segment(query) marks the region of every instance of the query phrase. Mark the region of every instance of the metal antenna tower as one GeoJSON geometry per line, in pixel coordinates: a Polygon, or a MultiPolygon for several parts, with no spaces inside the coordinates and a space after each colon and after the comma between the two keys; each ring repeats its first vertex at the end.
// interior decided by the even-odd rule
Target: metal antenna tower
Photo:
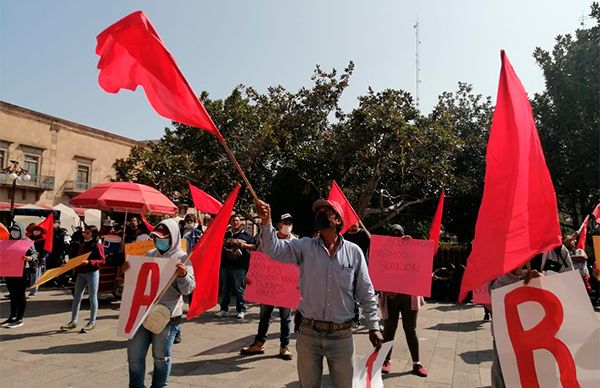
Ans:
{"type": "Polygon", "coordinates": [[[415,72],[416,94],[416,105],[418,109],[420,103],[419,94],[420,74],[419,47],[421,43],[419,36],[419,23],[418,16],[416,22],[414,25],[415,30],[416,46],[416,56],[415,60],[416,68],[415,72]]]}

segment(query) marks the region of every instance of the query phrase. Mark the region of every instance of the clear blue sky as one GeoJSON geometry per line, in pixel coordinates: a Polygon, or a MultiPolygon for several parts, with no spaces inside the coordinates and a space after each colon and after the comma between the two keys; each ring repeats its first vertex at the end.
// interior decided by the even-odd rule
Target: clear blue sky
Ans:
{"type": "Polygon", "coordinates": [[[148,104],[141,90],[135,92],[123,91],[116,95],[107,94],[98,87],[95,50],[96,34],[133,10],[144,9],[195,91],[207,90],[213,98],[225,98],[237,84],[251,85],[263,91],[269,86],[279,84],[293,90],[308,84],[315,65],[319,64],[325,69],[343,69],[351,59],[356,65],[354,75],[341,103],[347,112],[357,105],[356,97],[366,93],[369,85],[375,89],[396,88],[415,92],[415,37],[413,25],[418,16],[420,24],[421,83],[420,87],[421,107],[424,112],[430,111],[442,91],[456,91],[458,81],[473,83],[476,92],[495,97],[500,63],[499,50],[504,48],[530,96],[544,88],[542,75],[531,54],[536,46],[551,50],[556,35],[575,32],[583,11],[588,14],[591,1],[571,0],[528,0],[482,1],[452,0],[421,1],[379,0],[368,1],[346,0],[129,1],[107,0],[99,1],[61,0],[45,1],[1,0],[0,5],[0,99],[8,102],[136,139],[159,138],[170,121],[157,115],[148,104]]]}

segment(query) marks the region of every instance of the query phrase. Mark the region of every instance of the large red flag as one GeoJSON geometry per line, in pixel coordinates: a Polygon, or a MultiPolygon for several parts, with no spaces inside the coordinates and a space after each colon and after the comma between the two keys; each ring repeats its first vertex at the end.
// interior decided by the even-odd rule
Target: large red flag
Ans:
{"type": "Polygon", "coordinates": [[[41,222],[37,225],[44,230],[44,236],[45,240],[43,249],[48,253],[52,252],[53,246],[54,213],[51,211],[49,215],[41,222]]]}
{"type": "Polygon", "coordinates": [[[98,80],[101,87],[108,93],[116,93],[123,88],[134,91],[139,86],[143,87],[150,103],[158,114],[169,119],[208,131],[222,141],[222,136],[205,109],[179,70],[173,57],[169,52],[143,11],[136,11],[113,24],[97,36],[96,54],[100,57],[97,67],[100,71],[98,80]]]}
{"type": "Polygon", "coordinates": [[[145,215],[143,214],[141,214],[141,217],[142,221],[146,227],[150,232],[153,231],[154,227],[147,219],[145,215]]]}
{"type": "Polygon", "coordinates": [[[526,263],[535,255],[560,245],[561,237],[555,193],[534,122],[531,107],[526,92],[503,50],[501,54],[502,66],[500,75],[497,99],[486,154],[486,170],[483,196],[476,225],[473,246],[462,281],[459,300],[463,301],[468,292],[526,263]]]}
{"type": "Polygon", "coordinates": [[[600,203],[599,203],[592,212],[593,217],[594,216],[596,223],[600,223],[600,203]]]}
{"type": "Polygon", "coordinates": [[[238,183],[226,200],[224,205],[195,246],[190,257],[194,271],[195,281],[198,286],[194,292],[187,316],[188,321],[189,320],[209,309],[216,305],[218,300],[219,282],[219,270],[224,236],[240,187],[238,183]]]}
{"type": "Polygon", "coordinates": [[[579,233],[579,239],[577,243],[576,248],[585,250],[585,247],[587,235],[587,231],[589,220],[589,216],[586,216],[580,228],[579,233]]]}
{"type": "Polygon", "coordinates": [[[444,204],[445,195],[443,190],[440,195],[440,196],[435,214],[430,227],[429,234],[429,240],[432,240],[434,243],[434,255],[437,251],[439,242],[441,227],[441,223],[444,204]]]}
{"type": "Polygon", "coordinates": [[[195,209],[211,214],[216,214],[222,209],[223,204],[202,190],[198,188],[191,184],[188,184],[194,205],[195,209]]]}
{"type": "Polygon", "coordinates": [[[338,185],[334,179],[328,198],[328,200],[335,201],[340,204],[343,210],[343,228],[339,234],[344,234],[350,227],[359,221],[359,217],[344,194],[341,189],[338,185]]]}

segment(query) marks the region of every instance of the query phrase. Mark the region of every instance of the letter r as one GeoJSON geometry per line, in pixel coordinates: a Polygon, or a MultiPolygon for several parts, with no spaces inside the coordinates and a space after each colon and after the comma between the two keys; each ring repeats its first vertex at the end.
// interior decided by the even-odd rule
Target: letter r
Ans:
{"type": "Polygon", "coordinates": [[[557,296],[547,290],[531,287],[520,287],[506,294],[504,299],[507,328],[511,343],[515,352],[520,381],[523,388],[540,388],[535,367],[533,351],[539,349],[544,349],[550,352],[557,361],[560,377],[560,381],[563,387],[580,387],[577,380],[575,363],[568,348],[556,335],[562,325],[564,314],[561,303],[557,296]],[[538,303],[544,309],[544,316],[538,324],[529,330],[524,330],[518,311],[518,305],[529,301],[538,303]]]}

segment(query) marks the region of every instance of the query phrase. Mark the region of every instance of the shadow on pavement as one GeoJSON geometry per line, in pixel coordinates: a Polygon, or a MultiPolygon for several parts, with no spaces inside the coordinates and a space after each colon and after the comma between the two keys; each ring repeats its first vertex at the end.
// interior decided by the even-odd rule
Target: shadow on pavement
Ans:
{"type": "Polygon", "coordinates": [[[127,340],[119,341],[107,340],[105,341],[99,341],[87,343],[79,343],[67,345],[62,345],[39,349],[25,349],[21,352],[32,354],[62,354],[66,353],[71,354],[85,354],[120,349],[125,349],[127,344],[127,340]]]}
{"type": "MultiPolygon", "coordinates": [[[[199,356],[221,354],[233,352],[239,352],[242,347],[250,345],[254,341],[255,335],[250,335],[245,337],[239,338],[235,340],[201,352],[194,356],[199,356]]],[[[275,332],[267,335],[267,340],[279,340],[280,333],[275,332]]],[[[292,334],[292,339],[296,337],[292,334]]],[[[248,356],[241,356],[244,357],[250,357],[248,356]]]]}
{"type": "Polygon", "coordinates": [[[472,309],[473,308],[478,307],[478,305],[472,304],[451,304],[447,305],[441,305],[434,308],[432,309],[443,312],[462,310],[472,309]]]}
{"type": "MultiPolygon", "coordinates": [[[[24,338],[43,337],[50,335],[62,333],[62,330],[53,330],[42,332],[30,333],[32,332],[24,333],[13,333],[7,330],[10,329],[5,329],[0,336],[0,342],[12,341],[22,339],[24,338]]],[[[26,325],[27,324],[26,317],[24,321],[26,325]]]]}
{"type": "Polygon", "coordinates": [[[243,356],[238,354],[231,357],[215,360],[201,360],[172,364],[171,375],[175,376],[214,375],[233,372],[240,372],[250,368],[244,367],[244,365],[265,359],[276,358],[276,355],[243,356]]]}
{"type": "MultiPolygon", "coordinates": [[[[24,319],[31,317],[35,317],[54,314],[57,314],[71,311],[72,300],[38,300],[31,298],[27,300],[24,319]]],[[[2,311],[2,316],[5,316],[10,311],[10,302],[3,300],[0,304],[0,311],[2,311]]]]}
{"type": "Polygon", "coordinates": [[[458,354],[465,363],[475,365],[479,364],[483,362],[492,362],[492,350],[488,349],[486,350],[472,351],[468,351],[458,354]]]}
{"type": "Polygon", "coordinates": [[[476,331],[482,329],[482,325],[486,323],[486,322],[479,320],[475,321],[466,322],[450,323],[439,323],[436,325],[427,328],[425,329],[431,330],[452,331],[465,332],[476,331]]]}
{"type": "Polygon", "coordinates": [[[410,369],[409,371],[400,372],[396,372],[387,374],[382,374],[382,379],[385,380],[389,378],[393,378],[398,377],[409,375],[411,374],[411,373],[410,369]]]}

